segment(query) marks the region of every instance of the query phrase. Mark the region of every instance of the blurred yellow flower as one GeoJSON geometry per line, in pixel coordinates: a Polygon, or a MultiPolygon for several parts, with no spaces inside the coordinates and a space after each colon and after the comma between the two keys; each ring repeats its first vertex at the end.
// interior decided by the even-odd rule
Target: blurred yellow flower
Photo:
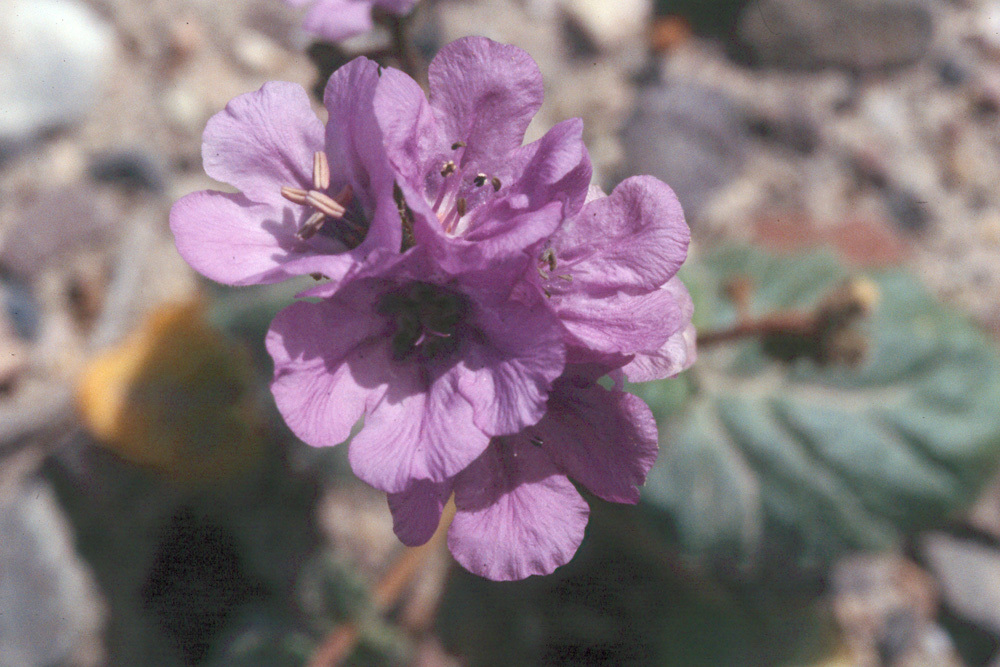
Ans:
{"type": "Polygon", "coordinates": [[[208,482],[249,470],[258,461],[263,450],[263,428],[251,393],[252,371],[248,354],[207,323],[200,302],[162,306],[149,315],[137,331],[115,348],[95,358],[87,365],[77,386],[76,399],[82,421],[93,437],[103,446],[130,462],[156,470],[180,482],[208,482]]]}

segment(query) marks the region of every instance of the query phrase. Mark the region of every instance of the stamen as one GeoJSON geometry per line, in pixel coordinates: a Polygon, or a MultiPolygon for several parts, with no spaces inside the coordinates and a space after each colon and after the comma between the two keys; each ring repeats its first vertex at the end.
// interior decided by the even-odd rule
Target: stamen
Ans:
{"type": "Polygon", "coordinates": [[[495,192],[500,190],[502,185],[502,184],[499,178],[495,177],[494,176],[491,180],[491,184],[495,192]]]}
{"type": "Polygon", "coordinates": [[[550,271],[554,271],[557,267],[557,262],[553,248],[547,248],[542,254],[540,260],[548,264],[550,271]]]}
{"type": "Polygon", "coordinates": [[[482,187],[485,183],[487,179],[487,175],[483,173],[478,173],[473,180],[476,187],[482,187]]]}
{"type": "Polygon", "coordinates": [[[302,189],[285,186],[281,188],[281,194],[285,199],[297,204],[304,205],[306,204],[306,199],[307,191],[302,189]]]}
{"type": "Polygon", "coordinates": [[[314,153],[313,174],[313,185],[316,190],[326,190],[330,185],[330,166],[325,152],[319,151],[314,153]]]}
{"type": "Polygon", "coordinates": [[[306,240],[314,236],[322,227],[327,217],[324,213],[318,211],[309,217],[296,233],[297,237],[303,240],[306,240]]]}
{"type": "Polygon", "coordinates": [[[573,276],[569,274],[559,274],[555,276],[557,278],[568,282],[572,282],[573,278],[573,276]]]}
{"type": "Polygon", "coordinates": [[[467,200],[464,198],[458,198],[456,202],[456,208],[459,217],[465,216],[467,209],[467,200]]]}
{"type": "Polygon", "coordinates": [[[305,201],[310,206],[323,214],[332,218],[341,218],[346,211],[345,207],[324,193],[313,190],[307,193],[305,201]]]}
{"type": "Polygon", "coordinates": [[[466,143],[463,141],[456,141],[451,146],[452,150],[458,150],[458,149],[466,146],[466,143]]]}
{"type": "Polygon", "coordinates": [[[443,166],[440,173],[442,177],[446,177],[454,173],[457,169],[456,165],[454,161],[448,160],[443,166]]]}

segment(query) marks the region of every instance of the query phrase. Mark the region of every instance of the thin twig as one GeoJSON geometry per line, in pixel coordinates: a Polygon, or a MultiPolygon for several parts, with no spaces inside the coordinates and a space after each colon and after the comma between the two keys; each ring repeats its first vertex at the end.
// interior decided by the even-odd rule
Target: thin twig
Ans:
{"type": "Polygon", "coordinates": [[[388,15],[387,24],[392,35],[392,52],[399,63],[401,69],[426,89],[427,77],[426,70],[410,38],[409,23],[409,16],[388,15]]]}
{"type": "MultiPolygon", "coordinates": [[[[445,507],[437,530],[427,543],[418,547],[406,549],[393,564],[376,586],[372,596],[376,612],[381,614],[392,608],[428,559],[443,545],[456,510],[453,498],[445,507]]],[[[338,667],[351,655],[361,635],[358,622],[349,622],[341,625],[328,634],[313,655],[309,663],[309,667],[338,667]]]]}
{"type": "Polygon", "coordinates": [[[760,337],[776,335],[787,335],[810,336],[816,332],[817,324],[815,317],[796,312],[780,312],[757,320],[747,320],[729,328],[698,333],[697,340],[697,347],[702,348],[745,338],[760,337]]]}

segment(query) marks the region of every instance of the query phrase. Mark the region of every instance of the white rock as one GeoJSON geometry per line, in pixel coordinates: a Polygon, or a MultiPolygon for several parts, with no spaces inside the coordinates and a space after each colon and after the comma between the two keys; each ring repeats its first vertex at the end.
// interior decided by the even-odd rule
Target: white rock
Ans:
{"type": "Polygon", "coordinates": [[[988,50],[994,53],[1000,53],[1000,1],[992,0],[982,4],[976,13],[973,20],[974,25],[973,32],[983,46],[988,50]]]}
{"type": "Polygon", "coordinates": [[[638,39],[644,40],[652,9],[650,0],[560,0],[560,7],[564,13],[576,21],[586,32],[602,50],[611,50],[625,46],[638,39]]]}
{"type": "Polygon", "coordinates": [[[0,15],[0,142],[17,143],[28,140],[44,129],[67,124],[84,116],[96,100],[113,54],[113,37],[111,29],[89,8],[73,0],[6,0],[0,15]]]}
{"type": "Polygon", "coordinates": [[[39,667],[58,664],[95,664],[99,662],[95,652],[103,623],[103,604],[97,596],[95,583],[90,573],[75,553],[72,536],[51,489],[45,483],[35,482],[26,485],[0,499],[0,638],[0,667],[39,667]]]}

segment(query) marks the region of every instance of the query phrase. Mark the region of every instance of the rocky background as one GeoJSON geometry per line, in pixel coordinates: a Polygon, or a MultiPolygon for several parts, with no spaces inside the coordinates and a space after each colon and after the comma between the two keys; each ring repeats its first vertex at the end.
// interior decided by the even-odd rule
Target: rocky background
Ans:
{"type": "MultiPolygon", "coordinates": [[[[216,186],[200,170],[200,135],[207,119],[235,96],[276,78],[314,87],[341,61],[385,44],[384,33],[360,37],[338,48],[317,44],[299,30],[300,13],[279,0],[0,0],[0,666],[405,664],[436,665],[572,664],[705,665],[682,642],[746,644],[733,665],[1000,665],[1000,481],[970,509],[887,553],[851,555],[794,595],[821,621],[804,624],[804,613],[773,612],[784,631],[717,634],[719,607],[701,605],[698,619],[653,627],[647,612],[691,599],[714,600],[714,587],[670,552],[616,532],[621,510],[598,509],[578,560],[551,578],[498,588],[455,570],[438,544],[414,556],[395,541],[383,497],[352,479],[342,452],[317,452],[293,441],[269,406],[261,339],[270,316],[291,299],[294,289],[224,290],[198,279],[176,254],[166,223],[170,204],[190,191],[216,186]]],[[[1000,1],[986,0],[441,0],[422,3],[413,27],[424,57],[454,38],[475,33],[518,45],[538,60],[546,80],[546,103],[528,134],[530,140],[567,116],[583,117],[597,182],[607,189],[629,174],[652,173],[677,190],[692,228],[694,258],[726,243],[749,242],[783,254],[823,245],[857,268],[902,267],[995,338],[1000,328],[1000,1]]]]}

